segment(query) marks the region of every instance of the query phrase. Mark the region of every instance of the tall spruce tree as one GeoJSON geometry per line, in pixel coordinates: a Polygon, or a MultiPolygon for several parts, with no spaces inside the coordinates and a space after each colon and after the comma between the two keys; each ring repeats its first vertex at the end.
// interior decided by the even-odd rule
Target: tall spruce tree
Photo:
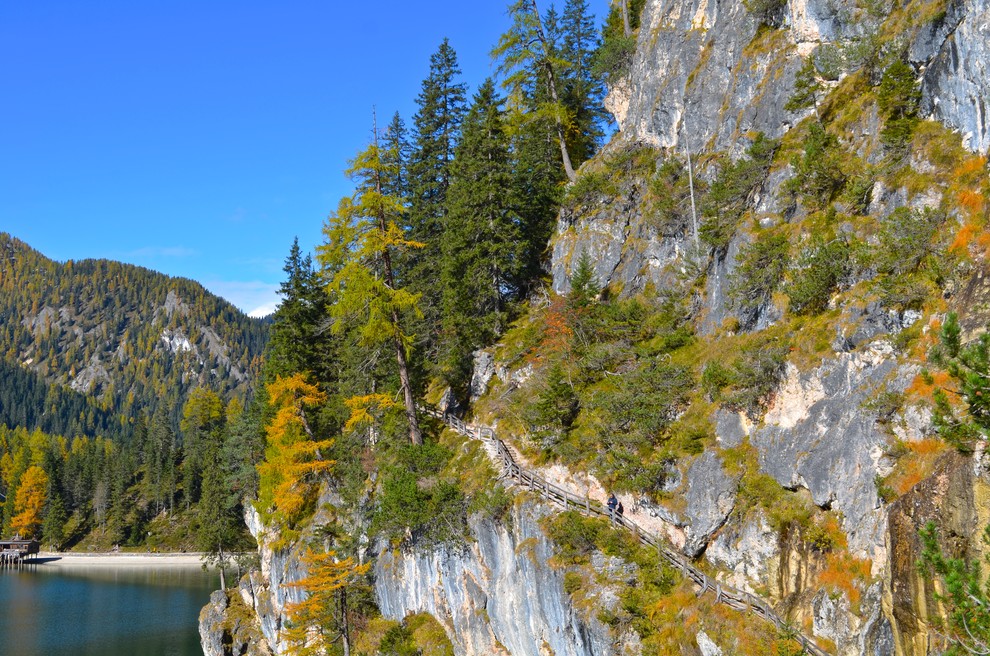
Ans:
{"type": "Polygon", "coordinates": [[[175,497],[177,448],[175,436],[169,416],[168,408],[163,404],[156,411],[151,420],[147,435],[145,493],[154,506],[156,514],[173,507],[175,497]]]}
{"type": "Polygon", "coordinates": [[[543,118],[526,122],[512,132],[513,173],[512,192],[512,203],[519,217],[524,251],[518,286],[522,296],[528,296],[538,283],[544,271],[549,241],[553,233],[565,178],[560,164],[556,141],[550,128],[548,119],[543,118]]]}
{"type": "Polygon", "coordinates": [[[576,166],[591,158],[597,150],[604,135],[602,125],[606,118],[603,103],[605,87],[594,69],[595,54],[600,46],[600,36],[594,24],[594,18],[589,10],[587,0],[566,0],[560,24],[560,41],[559,56],[567,64],[561,73],[562,81],[561,100],[572,120],[567,135],[568,148],[576,166]]]}
{"type": "Polygon", "coordinates": [[[409,355],[414,339],[407,327],[410,316],[422,315],[418,308],[419,295],[400,284],[395,265],[397,255],[423,245],[408,238],[400,225],[405,211],[403,199],[383,193],[383,181],[396,173],[386,162],[395,156],[384,157],[376,138],[375,142],[355,157],[346,173],[356,184],[355,196],[342,198],[336,212],[330,216],[324,230],[327,240],[318,250],[318,259],[330,278],[329,289],[333,302],[330,309],[334,332],[342,334],[353,328],[362,344],[369,346],[391,345],[395,356],[411,443],[418,445],[422,443],[410,373],[409,355]]]}
{"type": "Polygon", "coordinates": [[[218,455],[226,418],[223,402],[216,393],[205,388],[196,388],[190,394],[184,406],[181,427],[183,442],[183,457],[182,468],[183,492],[187,508],[201,498],[204,470],[219,467],[218,455]]]}
{"type": "Polygon", "coordinates": [[[408,140],[408,130],[400,114],[396,112],[386,128],[383,139],[383,158],[389,170],[394,171],[393,175],[386,177],[383,182],[383,190],[386,194],[402,198],[408,198],[410,194],[409,185],[409,165],[411,150],[411,146],[408,140]]]}
{"type": "Polygon", "coordinates": [[[399,262],[399,276],[413,291],[422,295],[420,307],[424,316],[422,337],[428,357],[433,355],[436,339],[434,334],[440,322],[440,293],[435,280],[436,264],[439,260],[447,209],[447,196],[451,181],[451,169],[466,107],[466,85],[459,81],[461,73],[455,51],[445,38],[436,52],[431,56],[429,73],[416,100],[418,108],[413,120],[413,134],[408,167],[409,209],[406,217],[409,238],[424,244],[423,248],[405,253],[399,262]]]}
{"type": "Polygon", "coordinates": [[[495,340],[507,326],[509,303],[519,295],[526,250],[520,239],[518,216],[512,209],[512,164],[498,96],[490,78],[479,88],[465,121],[453,168],[454,175],[448,198],[448,224],[443,246],[443,263],[441,275],[443,294],[443,373],[457,394],[462,396],[471,372],[472,351],[495,340]]]}
{"type": "Polygon", "coordinates": [[[327,314],[326,294],[308,254],[303,256],[297,237],[293,242],[283,268],[287,276],[280,286],[281,301],[274,315],[270,341],[266,351],[263,378],[268,383],[278,375],[287,375],[298,372],[311,372],[321,378],[322,371],[326,366],[329,335],[326,330],[328,321],[327,314]]]}

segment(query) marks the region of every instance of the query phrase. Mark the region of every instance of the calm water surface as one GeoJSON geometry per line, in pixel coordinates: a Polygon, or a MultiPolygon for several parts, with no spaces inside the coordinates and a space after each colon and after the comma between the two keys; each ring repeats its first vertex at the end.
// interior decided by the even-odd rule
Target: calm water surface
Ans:
{"type": "Polygon", "coordinates": [[[219,588],[219,576],[195,566],[121,567],[95,567],[60,569],[42,564],[16,571],[0,570],[0,656],[202,656],[198,632],[198,615],[212,591],[219,588]]]}

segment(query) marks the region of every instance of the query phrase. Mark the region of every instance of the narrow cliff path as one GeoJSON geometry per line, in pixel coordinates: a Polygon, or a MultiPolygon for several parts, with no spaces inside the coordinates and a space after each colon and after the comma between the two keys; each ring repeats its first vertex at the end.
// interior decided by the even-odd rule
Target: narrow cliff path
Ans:
{"type": "MultiPolygon", "coordinates": [[[[519,465],[513,448],[498,438],[491,427],[468,424],[453,416],[444,414],[430,408],[421,408],[424,412],[443,421],[449,428],[469,438],[482,441],[491,447],[491,453],[501,467],[503,478],[510,478],[520,485],[544,497],[548,502],[559,504],[563,510],[575,510],[585,515],[606,518],[614,525],[621,526],[631,531],[640,542],[656,549],[660,556],[694,583],[699,589],[699,596],[710,591],[715,593],[717,602],[739,611],[747,612],[775,625],[779,630],[795,629],[776,613],[766,601],[752,594],[723,585],[691,565],[685,557],[668,545],[662,537],[645,529],[627,517],[610,513],[607,508],[597,501],[579,497],[519,465]]],[[[794,639],[798,641],[806,651],[814,656],[829,656],[828,652],[824,651],[811,639],[801,633],[796,633],[794,639]]]]}

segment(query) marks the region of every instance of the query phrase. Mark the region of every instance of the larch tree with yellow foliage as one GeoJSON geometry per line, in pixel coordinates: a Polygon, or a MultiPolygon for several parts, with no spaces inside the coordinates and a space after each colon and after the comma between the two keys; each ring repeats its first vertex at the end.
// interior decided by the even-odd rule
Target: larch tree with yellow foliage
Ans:
{"type": "Polygon", "coordinates": [[[267,445],[264,460],[258,466],[260,480],[259,493],[259,509],[276,520],[283,527],[282,535],[287,539],[316,499],[320,474],[327,472],[335,463],[325,457],[334,440],[320,439],[315,435],[307,417],[307,410],[325,402],[327,396],[314,385],[306,381],[304,374],[298,373],[285,378],[279,376],[266,387],[275,415],[266,428],[267,445]]]}
{"type": "Polygon", "coordinates": [[[32,538],[37,535],[42,525],[42,514],[47,498],[48,477],[42,468],[36,465],[28,468],[23,475],[16,493],[14,507],[15,513],[11,521],[11,530],[25,538],[32,538]]]}
{"type": "Polygon", "coordinates": [[[350,557],[341,559],[335,552],[318,553],[309,548],[303,558],[309,572],[306,577],[290,585],[306,590],[307,596],[303,601],[288,605],[287,610],[288,620],[281,634],[289,647],[289,653],[299,656],[324,656],[332,653],[332,646],[340,642],[344,656],[350,656],[350,647],[347,594],[348,586],[368,571],[370,564],[358,564],[350,557]]]}
{"type": "Polygon", "coordinates": [[[405,209],[401,198],[382,191],[396,174],[394,159],[379,147],[376,141],[355,157],[346,173],[357,184],[355,194],[340,201],[337,211],[329,217],[324,230],[328,242],[318,247],[318,257],[323,269],[330,278],[329,289],[333,302],[331,309],[335,332],[356,324],[361,344],[367,346],[390,344],[395,353],[410,439],[413,444],[422,445],[422,440],[410,378],[409,353],[414,337],[404,330],[406,315],[422,316],[418,307],[420,296],[397,284],[394,259],[402,251],[423,247],[421,243],[407,239],[399,223],[405,209]]]}

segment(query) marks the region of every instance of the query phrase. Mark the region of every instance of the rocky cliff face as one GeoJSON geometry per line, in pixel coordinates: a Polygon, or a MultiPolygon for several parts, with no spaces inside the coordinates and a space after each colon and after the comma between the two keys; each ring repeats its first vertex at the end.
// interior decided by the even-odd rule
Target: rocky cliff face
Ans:
{"type": "MultiPolygon", "coordinates": [[[[771,528],[764,513],[747,507],[732,475],[714,466],[714,454],[679,464],[684,498],[670,504],[641,506],[685,536],[684,552],[710,561],[733,586],[766,591],[791,606],[793,621],[804,622],[843,655],[924,654],[936,643],[926,621],[941,612],[914,565],[920,556],[918,529],[933,520],[945,536],[947,552],[968,553],[988,511],[980,501],[987,481],[979,460],[945,455],[934,473],[891,505],[882,500],[878,484],[895,469],[896,448],[917,443],[933,433],[925,406],[908,403],[893,417],[882,417],[875,400],[887,394],[902,398],[921,368],[894,345],[903,331],[929,331],[921,312],[894,312],[869,299],[832,306],[831,335],[804,338],[832,341],[814,363],[789,364],[782,382],[760,418],[718,409],[711,417],[719,449],[754,449],[760,471],[797,496],[806,494],[814,506],[838,516],[850,556],[865,564],[871,583],[854,595],[821,587],[834,563],[771,528]]],[[[657,166],[674,156],[683,163],[690,152],[702,185],[713,178],[712,153],[739,159],[756,131],[785,141],[813,109],[790,112],[783,108],[795,93],[795,76],[807,58],[849,53],[879,35],[898,34],[882,47],[886,54],[902,52],[917,75],[921,115],[956,131],[964,149],[985,155],[989,150],[987,107],[990,90],[990,4],[986,0],[914,2],[895,24],[887,19],[898,3],[866,3],[849,0],[789,0],[772,16],[756,18],[743,2],[712,0],[647,0],[630,74],[613,89],[608,102],[622,130],[604,154],[584,167],[584,175],[598,175],[616,149],[654,147],[657,166]]],[[[703,290],[693,289],[691,304],[696,331],[711,341],[737,328],[729,292],[741,252],[760,230],[783,226],[806,239],[806,211],[784,189],[796,171],[785,162],[773,168],[749,198],[747,220],[719,256],[692,256],[690,224],[658,222],[652,213],[648,190],[657,170],[613,171],[613,187],[575,200],[562,211],[553,245],[553,287],[565,294],[578,253],[592,254],[599,282],[624,295],[682,287],[693,266],[704,268],[703,290]]],[[[867,214],[876,222],[902,207],[947,206],[940,187],[910,188],[877,182],[870,191],[867,214]]],[[[840,140],[869,161],[880,163],[876,108],[866,111],[840,140]]],[[[749,329],[758,332],[779,323],[787,309],[775,298],[763,306],[749,329]]],[[[826,82],[824,94],[841,85],[849,70],[826,82]]],[[[963,315],[971,304],[957,303],[963,315]]]]}
{"type": "Polygon", "coordinates": [[[588,613],[577,611],[564,591],[563,572],[550,566],[549,561],[555,550],[538,523],[549,510],[530,501],[515,505],[507,522],[501,524],[477,518],[471,519],[472,540],[465,546],[427,550],[399,551],[383,550],[375,564],[376,597],[384,616],[400,620],[410,613],[428,612],[440,621],[454,639],[456,654],[512,654],[603,655],[617,653],[609,629],[588,613]]]}
{"type": "MultiPolygon", "coordinates": [[[[804,117],[783,109],[793,92],[794,76],[803,58],[822,45],[844,45],[877,31],[881,17],[870,13],[864,3],[847,0],[789,0],[775,19],[784,29],[761,29],[761,23],[742,2],[726,0],[649,0],[644,9],[635,57],[628,80],[617,88],[610,102],[625,138],[665,148],[730,151],[739,156],[744,135],[753,130],[778,138],[804,117]]],[[[928,115],[961,132],[965,146],[984,154],[990,147],[986,100],[990,95],[990,38],[990,5],[984,0],[916,3],[918,13],[928,12],[927,20],[908,32],[910,59],[923,77],[923,107],[928,115]]]]}
{"type": "MultiPolygon", "coordinates": [[[[384,617],[400,621],[410,615],[425,612],[437,619],[450,637],[458,656],[477,654],[551,654],[580,656],[618,654],[611,630],[596,619],[591,609],[577,610],[563,586],[564,572],[549,565],[555,549],[539,524],[551,509],[532,501],[520,501],[501,522],[471,517],[469,542],[460,545],[396,550],[382,546],[374,564],[375,597],[384,617]]],[[[286,606],[301,599],[301,591],[290,584],[306,576],[298,545],[278,550],[271,546],[275,539],[252,508],[245,519],[259,543],[260,569],[246,574],[235,589],[214,593],[200,616],[200,634],[206,656],[248,655],[271,656],[287,653],[279,634],[286,619],[286,606]]],[[[604,600],[596,608],[614,607],[619,598],[603,587],[604,600]]]]}
{"type": "Polygon", "coordinates": [[[283,548],[273,547],[278,538],[262,521],[258,513],[249,504],[245,518],[249,529],[259,544],[259,569],[247,573],[234,589],[214,593],[209,604],[202,610],[200,618],[200,635],[206,656],[224,656],[247,653],[265,656],[285,653],[285,646],[279,634],[286,619],[286,606],[303,599],[303,592],[289,584],[305,577],[307,571],[301,560],[301,545],[297,543],[283,548]],[[248,646],[252,651],[247,652],[240,651],[248,646]]]}

